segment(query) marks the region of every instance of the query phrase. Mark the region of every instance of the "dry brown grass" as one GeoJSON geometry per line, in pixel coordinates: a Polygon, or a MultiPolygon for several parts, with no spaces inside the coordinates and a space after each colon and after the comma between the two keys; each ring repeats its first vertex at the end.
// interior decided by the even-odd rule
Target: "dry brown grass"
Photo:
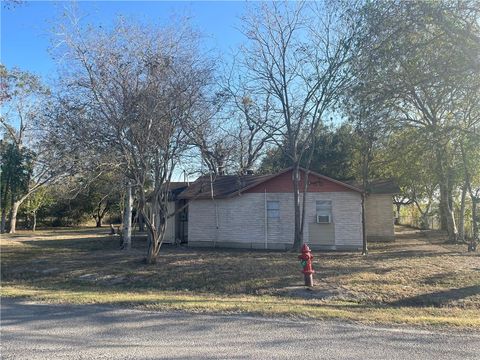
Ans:
{"type": "Polygon", "coordinates": [[[297,254],[290,252],[198,249],[164,246],[157,265],[149,266],[142,263],[145,243],[143,239],[134,240],[134,248],[130,253],[118,250],[119,240],[107,235],[108,230],[86,229],[65,229],[54,231],[40,231],[33,235],[24,231],[14,236],[6,235],[1,240],[2,292],[4,296],[26,296],[49,301],[115,303],[163,309],[167,308],[194,311],[227,311],[322,317],[340,317],[353,320],[426,324],[444,324],[480,327],[480,256],[466,252],[466,246],[445,245],[439,236],[426,237],[421,233],[400,227],[396,243],[370,244],[370,255],[364,257],[358,253],[315,253],[316,285],[313,291],[304,290],[297,254]]]}

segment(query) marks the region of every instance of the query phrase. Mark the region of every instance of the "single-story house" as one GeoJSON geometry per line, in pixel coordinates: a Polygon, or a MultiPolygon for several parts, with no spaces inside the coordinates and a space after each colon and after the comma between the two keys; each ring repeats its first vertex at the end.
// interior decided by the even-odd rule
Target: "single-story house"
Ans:
{"type": "MultiPolygon", "coordinates": [[[[185,208],[167,226],[166,242],[184,242],[191,246],[230,247],[264,249],[287,249],[292,247],[294,235],[294,219],[292,169],[290,168],[273,175],[218,176],[212,180],[210,176],[201,177],[173,197],[171,208],[185,208]],[[188,224],[178,225],[182,220],[188,224]],[[188,201],[188,211],[184,205],[188,201]]],[[[362,190],[357,184],[339,181],[314,172],[309,172],[306,196],[304,242],[314,249],[360,249],[362,245],[362,190]]],[[[366,220],[367,238],[371,240],[392,240],[394,235],[392,195],[399,190],[390,180],[371,184],[366,202],[366,220]]],[[[301,171],[301,183],[303,184],[305,171],[301,171]]]]}

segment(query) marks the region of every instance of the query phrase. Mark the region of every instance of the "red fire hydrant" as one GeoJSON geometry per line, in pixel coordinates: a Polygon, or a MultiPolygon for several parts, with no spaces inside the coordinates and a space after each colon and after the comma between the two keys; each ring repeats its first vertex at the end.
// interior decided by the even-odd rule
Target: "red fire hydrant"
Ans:
{"type": "Polygon", "coordinates": [[[301,249],[301,253],[302,254],[297,257],[301,260],[301,264],[303,268],[302,272],[303,272],[304,276],[305,286],[312,287],[313,287],[313,273],[315,272],[312,267],[312,263],[313,257],[311,253],[311,251],[307,244],[303,244],[302,248],[301,249]]]}

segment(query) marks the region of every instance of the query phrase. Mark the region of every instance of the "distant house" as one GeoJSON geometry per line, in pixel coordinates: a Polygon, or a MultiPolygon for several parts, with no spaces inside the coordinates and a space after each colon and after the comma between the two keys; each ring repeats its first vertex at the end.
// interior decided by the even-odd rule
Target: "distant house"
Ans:
{"type": "MultiPolygon", "coordinates": [[[[292,169],[287,169],[276,174],[259,176],[253,175],[238,176],[234,175],[218,176],[212,181],[209,176],[201,177],[172,197],[171,209],[180,208],[188,202],[188,211],[185,207],[167,226],[166,242],[180,241],[192,246],[228,247],[264,249],[288,249],[292,246],[294,235],[294,221],[292,169]]],[[[304,242],[314,249],[328,249],[332,250],[349,249],[355,250],[362,248],[362,218],[361,199],[362,189],[355,183],[342,182],[310,171],[306,196],[306,214],[304,232],[304,242]]],[[[399,189],[390,181],[378,181],[371,184],[366,203],[366,227],[369,240],[394,240],[392,196],[399,189]]],[[[301,171],[301,182],[303,183],[305,172],[301,171]]]]}

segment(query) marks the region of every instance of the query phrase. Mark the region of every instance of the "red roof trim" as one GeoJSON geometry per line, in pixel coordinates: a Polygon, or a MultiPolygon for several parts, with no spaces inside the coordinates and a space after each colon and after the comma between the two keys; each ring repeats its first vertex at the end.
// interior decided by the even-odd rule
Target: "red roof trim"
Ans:
{"type": "MultiPolygon", "coordinates": [[[[239,195],[243,192],[252,188],[260,185],[289,171],[293,170],[293,166],[288,168],[284,169],[277,173],[265,178],[265,179],[260,182],[247,186],[225,197],[230,198],[239,195]]],[[[330,181],[354,191],[362,193],[362,190],[354,186],[345,183],[335,179],[328,177],[307,169],[300,167],[299,169],[305,173],[309,172],[308,173],[320,178],[330,181]]]]}
{"type": "Polygon", "coordinates": [[[358,192],[362,193],[362,190],[354,186],[335,179],[328,177],[310,170],[307,170],[303,168],[300,168],[302,171],[307,172],[316,176],[332,182],[337,183],[337,184],[345,187],[358,192]]]}

